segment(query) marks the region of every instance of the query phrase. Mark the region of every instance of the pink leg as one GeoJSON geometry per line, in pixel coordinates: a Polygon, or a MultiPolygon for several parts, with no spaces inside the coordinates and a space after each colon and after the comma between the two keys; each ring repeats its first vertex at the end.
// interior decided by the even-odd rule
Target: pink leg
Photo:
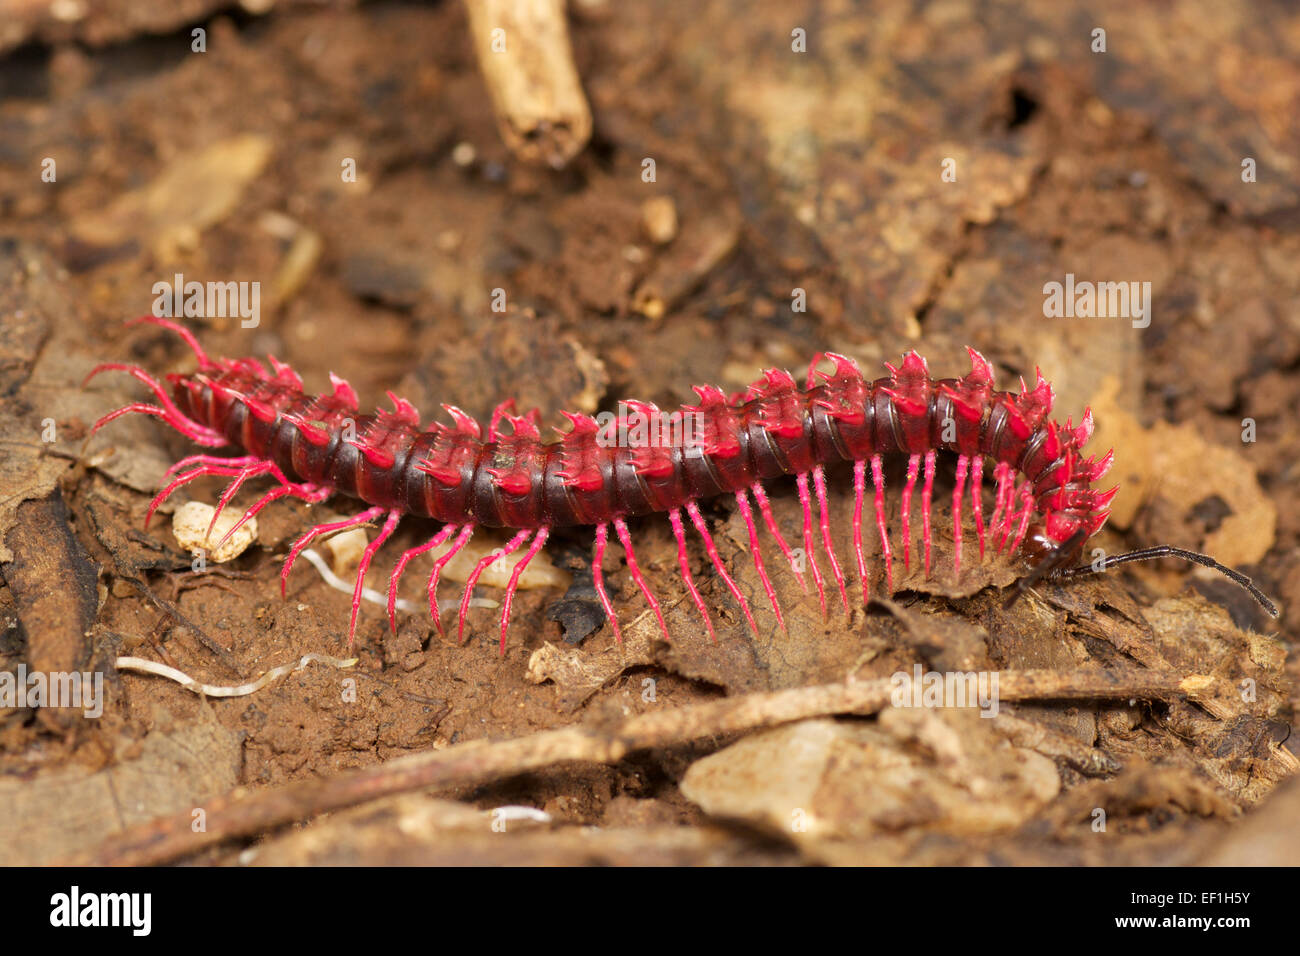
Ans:
{"type": "MultiPolygon", "coordinates": [[[[256,464],[246,468],[217,466],[211,464],[203,465],[176,478],[154,497],[146,511],[145,526],[147,529],[156,510],[177,489],[204,476],[236,477],[236,481],[223,493],[209,528],[209,534],[224,506],[247,478],[272,471],[285,482],[284,489],[277,497],[291,493],[309,500],[316,492],[315,486],[288,483],[278,468],[272,463],[257,460],[256,464]]],[[[236,530],[232,528],[223,539],[223,543],[236,530]]]]}
{"type": "Polygon", "coordinates": [[[130,413],[139,413],[157,416],[163,419],[171,426],[197,444],[207,447],[222,447],[230,443],[217,432],[199,425],[185,418],[175,418],[162,408],[138,401],[119,408],[101,417],[90,429],[91,436],[116,419],[130,413]]]}
{"type": "Polygon", "coordinates": [[[874,455],[871,459],[872,475],[875,494],[875,509],[882,554],[885,563],[888,594],[892,596],[893,592],[892,580],[892,554],[885,516],[884,493],[884,482],[881,455],[874,455]]]}
{"type": "Polygon", "coordinates": [[[903,554],[905,570],[910,569],[910,519],[911,501],[918,474],[918,470],[921,456],[917,453],[909,456],[906,482],[901,499],[901,512],[902,536],[904,541],[903,554]]]}
{"type": "Polygon", "coordinates": [[[1016,491],[1013,472],[1009,468],[1004,474],[1007,478],[1005,489],[1000,488],[999,493],[1000,500],[998,506],[1001,511],[1000,519],[994,530],[996,552],[1001,553],[1005,547],[1009,526],[1016,514],[1014,506],[1016,495],[1016,491]]]}
{"type": "Polygon", "coordinates": [[[282,568],[281,577],[282,598],[285,596],[288,577],[299,554],[316,538],[323,534],[364,524],[384,513],[386,509],[381,506],[375,506],[349,518],[336,522],[314,526],[298,539],[291,548],[290,553],[282,568]]]}
{"type": "Polygon", "coordinates": [[[1022,509],[1017,532],[1009,552],[1013,554],[1018,550],[1026,535],[1034,508],[1033,494],[1028,481],[1021,486],[1022,509]]]}
{"type": "Polygon", "coordinates": [[[672,642],[663,617],[659,603],[651,592],[638,567],[634,553],[631,538],[624,520],[620,517],[614,518],[612,522],[619,539],[624,548],[629,570],[634,580],[646,598],[658,622],[666,642],[672,642]]]}
{"type": "Polygon", "coordinates": [[[807,587],[806,583],[789,546],[781,533],[771,509],[765,491],[760,483],[755,482],[750,488],[769,531],[776,540],[781,551],[790,565],[792,572],[796,578],[802,591],[807,594],[807,587]]]}
{"type": "Polygon", "coordinates": [[[1004,550],[1010,530],[1016,494],[1015,479],[1015,473],[1011,466],[1004,464],[1003,478],[1005,479],[1005,489],[1002,493],[1002,514],[1001,521],[995,532],[997,536],[997,550],[1000,554],[1004,550]]]}
{"type": "Polygon", "coordinates": [[[1018,500],[1023,501],[1026,482],[1022,482],[1018,488],[1013,471],[1008,494],[1007,508],[1004,518],[1004,525],[1000,547],[1007,550],[1016,522],[1020,519],[1021,509],[1015,505],[1018,500]]]}
{"type": "Polygon", "coordinates": [[[384,524],[375,539],[369,543],[363,552],[357,573],[353,596],[349,628],[348,648],[350,652],[354,644],[355,628],[361,602],[365,576],[373,556],[382,545],[392,534],[404,514],[397,510],[390,510],[384,524]]]}
{"type": "Polygon", "coordinates": [[[173,416],[183,419],[188,419],[174,403],[171,397],[159,382],[139,366],[122,363],[101,363],[91,370],[83,381],[83,387],[99,374],[105,371],[122,371],[127,373],[150,389],[157,398],[161,406],[168,416],[173,416]]]}
{"type": "Polygon", "coordinates": [[[184,326],[172,320],[148,314],[128,321],[124,324],[128,327],[140,324],[154,324],[177,333],[186,342],[196,355],[200,368],[205,370],[215,368],[217,364],[211,361],[192,332],[184,326]]]}
{"type": "Polygon", "coordinates": [[[506,637],[510,613],[514,596],[520,576],[528,564],[545,543],[549,535],[549,528],[541,527],[537,531],[530,546],[524,556],[515,566],[508,583],[502,605],[502,611],[500,627],[500,655],[504,658],[506,647],[506,637]]]}
{"type": "Polygon", "coordinates": [[[932,495],[936,462],[936,452],[932,450],[926,453],[924,460],[924,480],[922,496],[922,520],[924,547],[924,554],[925,576],[929,578],[931,571],[932,541],[931,527],[931,513],[932,495]]]}
{"type": "Polygon", "coordinates": [[[971,457],[971,499],[979,545],[980,560],[983,561],[985,550],[985,527],[983,518],[982,475],[983,459],[981,455],[977,454],[971,457]]]}
{"type": "MultiPolygon", "coordinates": [[[[95,367],[83,381],[83,387],[103,371],[124,371],[149,388],[159,400],[161,416],[171,425],[197,442],[212,447],[217,447],[228,444],[225,438],[216,431],[190,419],[177,407],[160,383],[140,367],[121,363],[104,363],[95,367]]],[[[155,408],[155,406],[133,404],[103,417],[92,427],[91,434],[128,410],[142,411],[155,408]]],[[[149,410],[147,414],[156,414],[149,410]]]]}
{"type": "Polygon", "coordinates": [[[953,501],[954,539],[954,579],[959,578],[960,572],[961,548],[962,529],[961,514],[963,495],[969,461],[968,457],[964,455],[958,455],[953,501]]]}
{"type": "Polygon", "coordinates": [[[740,606],[745,617],[756,638],[759,633],[747,602],[738,587],[725,568],[704,520],[694,501],[687,501],[686,508],[694,526],[704,542],[708,554],[716,569],[740,606]]]}
{"type": "Polygon", "coordinates": [[[832,572],[840,591],[846,614],[850,613],[844,579],[836,557],[831,537],[828,507],[823,466],[818,465],[813,470],[814,488],[818,503],[820,529],[824,548],[827,554],[832,572]]]}
{"type": "Polygon", "coordinates": [[[610,622],[617,643],[621,643],[621,634],[616,615],[609,597],[604,587],[602,565],[607,539],[607,525],[603,523],[596,527],[593,563],[593,582],[599,598],[610,622]]]}
{"type": "Polygon", "coordinates": [[[736,493],[736,498],[741,515],[746,524],[755,566],[765,591],[768,597],[779,625],[784,633],[786,627],[775,591],[766,573],[758,540],[758,535],[746,493],[743,489],[736,493]]]}
{"type": "Polygon", "coordinates": [[[265,474],[274,466],[266,462],[262,462],[238,472],[234,479],[223,491],[214,510],[206,535],[210,536],[222,511],[243,485],[250,478],[265,474]]]}
{"type": "Polygon", "coordinates": [[[679,509],[674,508],[668,513],[670,522],[677,544],[680,569],[693,601],[704,619],[711,642],[716,643],[716,634],[706,607],[694,583],[690,571],[686,547],[684,530],[679,509]]]}
{"type": "Polygon", "coordinates": [[[396,634],[396,608],[398,583],[408,563],[414,558],[444,543],[455,531],[457,526],[453,524],[447,524],[430,540],[405,551],[399,559],[390,577],[387,607],[391,633],[396,634]]]}
{"type": "Polygon", "coordinates": [[[205,465],[179,476],[172,481],[153,498],[147,509],[144,524],[145,530],[149,528],[152,518],[158,507],[179,488],[193,481],[205,476],[230,476],[239,474],[241,469],[230,469],[209,465],[205,465]]]}
{"type": "Polygon", "coordinates": [[[860,459],[854,461],[854,478],[855,500],[853,516],[853,539],[855,556],[863,594],[863,607],[867,606],[869,598],[869,589],[866,563],[862,543],[862,513],[865,490],[865,460],[860,459]]]}
{"type": "Polygon", "coordinates": [[[260,499],[247,509],[237,522],[228,530],[217,546],[222,545],[248,521],[275,500],[292,495],[310,503],[323,502],[331,496],[333,489],[307,484],[299,485],[282,485],[272,489],[260,499]]]}
{"type": "Polygon", "coordinates": [[[815,552],[812,535],[812,523],[811,506],[806,473],[802,473],[796,476],[797,487],[801,504],[803,509],[803,537],[804,549],[818,593],[819,601],[822,617],[826,619],[826,605],[822,575],[816,561],[815,552]]]}
{"type": "Polygon", "coordinates": [[[995,506],[989,528],[995,548],[995,553],[1002,551],[999,542],[999,533],[1003,520],[1003,513],[1009,502],[1008,474],[1009,470],[1008,466],[1002,462],[997,462],[994,472],[996,482],[995,499],[995,506]]]}
{"type": "Polygon", "coordinates": [[[459,610],[458,623],[458,643],[463,643],[463,632],[474,588],[483,571],[491,564],[500,559],[508,556],[518,549],[525,539],[533,532],[530,528],[519,531],[503,548],[489,553],[478,561],[467,579],[459,610]]]}
{"type": "Polygon", "coordinates": [[[437,601],[436,594],[437,587],[442,570],[468,543],[476,527],[473,523],[467,523],[461,526],[461,530],[451,548],[443,555],[435,560],[428,582],[427,590],[431,615],[434,620],[436,628],[440,636],[445,638],[445,633],[441,620],[441,611],[437,601]]]}
{"type": "Polygon", "coordinates": [[[169,477],[194,465],[211,465],[219,467],[246,467],[257,464],[264,460],[252,455],[233,457],[225,457],[201,454],[197,454],[183,458],[168,468],[164,475],[169,477]]]}
{"type": "MultiPolygon", "coordinates": [[[[214,511],[208,530],[210,534],[224,508],[248,479],[265,474],[270,474],[280,482],[285,494],[289,494],[310,500],[315,490],[315,486],[291,482],[279,467],[273,461],[263,460],[239,473],[235,480],[223,492],[214,511]]],[[[236,528],[242,525],[246,518],[237,523],[236,528]]],[[[228,538],[235,528],[222,539],[228,538]]]]}

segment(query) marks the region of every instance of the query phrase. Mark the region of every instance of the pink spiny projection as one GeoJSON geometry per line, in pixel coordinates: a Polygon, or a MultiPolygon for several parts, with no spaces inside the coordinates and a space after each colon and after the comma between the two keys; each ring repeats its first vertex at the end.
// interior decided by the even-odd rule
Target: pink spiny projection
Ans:
{"type": "MultiPolygon", "coordinates": [[[[673,533],[682,580],[713,641],[714,625],[689,569],[683,507],[712,564],[755,635],[760,630],[744,595],[726,568],[697,502],[731,494],[744,523],[757,575],[780,628],[786,623],[763,557],[749,495],[804,593],[803,565],[810,569],[823,615],[827,613],[825,582],[815,554],[819,542],[846,613],[850,610],[846,580],[834,548],[827,492],[826,466],[852,461],[853,486],[852,551],[863,604],[869,602],[868,564],[863,541],[863,513],[868,467],[886,594],[894,592],[893,555],[885,507],[884,455],[907,456],[901,505],[902,561],[911,567],[913,494],[919,479],[924,573],[932,574],[932,498],[939,450],[957,455],[953,505],[954,576],[961,571],[963,502],[967,486],[981,562],[991,535],[995,552],[1020,553],[1033,567],[1011,600],[1042,576],[1067,577],[1094,569],[1067,567],[1106,520],[1115,489],[1102,493],[1091,486],[1108,471],[1114,456],[1082,457],[1094,425],[1087,410],[1078,428],[1049,419],[1053,390],[1043,379],[1017,393],[995,390],[992,365],[970,348],[971,371],[960,379],[931,379],[924,359],[910,351],[887,377],[868,382],[851,359],[831,353],[815,356],[803,389],[785,372],[770,369],[761,380],[731,399],[714,386],[696,386],[699,403],[680,410],[698,422],[693,443],[674,433],[657,445],[630,447],[609,441],[590,416],[564,412],[571,426],[550,443],[542,442],[537,411],[518,416],[511,401],[497,407],[486,429],[455,406],[444,406],[452,422],[423,428],[412,404],[390,393],[393,410],[359,415],[356,394],[346,381],[331,374],[332,392],[309,396],[296,372],[277,360],[212,360],[188,330],[166,319],[143,318],[180,334],[199,360],[196,373],[166,376],[172,394],[141,368],[115,362],[91,371],[124,370],[149,388],[159,404],[131,403],[102,417],[91,432],[130,412],[157,416],[201,446],[242,448],[241,456],[190,455],[168,471],[171,480],[149,506],[146,521],[170,494],[197,478],[214,475],[234,478],[217,503],[218,516],[248,479],[269,475],[277,484],[246,511],[239,524],[282,496],[317,502],[339,493],[371,506],[350,518],[313,527],[292,545],[281,574],[283,588],[297,556],[318,536],[382,519],[379,535],[365,548],[353,595],[348,644],[353,644],[366,567],[406,514],[443,522],[433,538],[403,552],[388,582],[388,619],[395,630],[397,584],[411,559],[452,542],[435,561],[427,584],[431,613],[443,633],[435,592],[441,572],[481,526],[516,530],[508,545],[477,562],[467,582],[458,615],[458,639],[463,640],[473,586],[488,565],[528,544],[506,587],[499,629],[503,655],[512,601],[522,573],[557,526],[591,525],[595,530],[593,584],[617,640],[621,634],[602,568],[611,524],[624,552],[628,572],[647,602],[666,641],[670,634],[661,608],[636,559],[627,517],[666,511],[673,533]],[[802,514],[802,556],[797,556],[783,536],[762,483],[782,475],[794,475],[802,514]],[[994,507],[986,527],[982,485],[985,457],[993,461],[994,507]],[[818,370],[822,359],[834,364],[833,373],[818,370]]],[[[1217,569],[1244,587],[1273,615],[1277,609],[1247,577],[1200,554],[1161,546],[1104,559],[1103,567],[1172,554],[1217,569]]],[[[649,403],[625,403],[639,414],[659,415],[649,403]]]]}

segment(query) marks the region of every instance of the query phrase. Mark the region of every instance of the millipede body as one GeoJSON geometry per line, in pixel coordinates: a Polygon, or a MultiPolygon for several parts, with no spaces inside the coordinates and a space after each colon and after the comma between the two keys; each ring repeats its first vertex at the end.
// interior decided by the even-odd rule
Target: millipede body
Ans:
{"type": "MultiPolygon", "coordinates": [[[[1105,523],[1114,493],[1092,487],[1108,471],[1114,456],[1084,457],[1094,420],[1086,409],[1080,425],[1052,420],[1053,390],[1043,378],[1018,392],[995,390],[993,368],[975,349],[968,349],[972,370],[962,378],[931,379],[925,360],[912,351],[882,379],[866,380],[853,360],[829,352],[814,359],[803,387],[789,373],[775,370],[733,397],[712,386],[696,386],[698,400],[670,417],[691,427],[651,431],[652,440],[619,440],[590,416],[564,412],[571,426],[550,443],[542,442],[536,412],[517,416],[510,401],[498,406],[486,428],[458,408],[444,405],[451,421],[423,427],[412,403],[389,393],[394,409],[359,415],[356,395],[346,381],[331,374],[332,392],[310,396],[295,371],[271,357],[269,369],[254,359],[212,360],[188,330],[166,319],[142,318],[182,334],[199,359],[196,373],[167,376],[170,391],[138,367],[110,363],[96,368],[125,370],[150,387],[159,404],[134,403],[103,416],[94,429],[129,411],[159,416],[202,446],[242,448],[242,457],[189,456],[170,470],[177,475],[150,505],[149,514],[178,487],[205,475],[232,476],[217,513],[249,478],[267,474],[279,483],[248,510],[245,519],[283,496],[319,502],[337,492],[370,505],[351,519],[313,527],[293,545],[281,576],[284,580],[300,551],[321,534],[382,518],[381,530],[366,550],[358,572],[349,636],[353,640],[364,575],[373,555],[408,513],[444,522],[437,535],[401,555],[389,583],[389,617],[395,623],[396,584],[410,559],[452,541],[451,548],[435,560],[428,589],[435,622],[441,627],[434,594],[441,569],[480,526],[517,530],[503,552],[527,548],[507,587],[500,624],[502,651],[517,578],[556,526],[594,525],[596,589],[617,637],[617,619],[600,571],[610,526],[624,546],[629,570],[668,636],[658,602],[639,571],[625,518],[656,512],[667,513],[677,544],[682,577],[712,636],[712,625],[687,564],[683,511],[701,537],[711,560],[755,631],[754,615],[718,555],[697,502],[732,495],[748,528],[754,562],[779,624],[785,623],[762,558],[751,500],[802,584],[802,575],[771,511],[763,481],[793,474],[803,510],[803,547],[825,612],[825,583],[814,556],[814,497],[821,543],[846,611],[850,600],[832,542],[826,497],[826,467],[852,461],[854,486],[853,550],[863,603],[869,598],[861,522],[869,471],[886,586],[891,590],[893,553],[885,518],[883,456],[901,454],[908,459],[902,502],[903,561],[910,563],[912,499],[919,479],[925,569],[930,571],[932,494],[938,451],[958,456],[953,494],[954,571],[960,572],[962,513],[967,487],[982,559],[987,541],[1053,571],[1082,552],[1084,542],[1105,523]],[[986,460],[991,463],[995,508],[986,527],[982,489],[986,460]]],[[[479,561],[466,584],[458,621],[461,636],[474,583],[496,553],[479,561]]],[[[666,417],[649,403],[626,402],[635,413],[653,421],[666,417]]],[[[1205,559],[1237,580],[1245,577],[1205,559]]]]}

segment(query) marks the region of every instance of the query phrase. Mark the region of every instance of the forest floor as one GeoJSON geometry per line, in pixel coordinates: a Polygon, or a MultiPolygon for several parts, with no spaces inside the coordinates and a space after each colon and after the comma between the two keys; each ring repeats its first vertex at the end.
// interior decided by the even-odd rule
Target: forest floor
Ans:
{"type": "MultiPolygon", "coordinates": [[[[1293,781],[1300,560],[1300,125],[1300,12],[1270,3],[1085,4],[850,4],[573,2],[569,18],[574,60],[593,118],[591,141],[560,170],[522,161],[502,137],[461,4],[270,2],[256,15],[215,0],[105,2],[61,21],[48,3],[0,2],[0,614],[0,670],[104,672],[104,714],[0,708],[0,835],[0,862],[711,863],[1257,863],[1300,858],[1300,790],[1293,781]],[[1042,369],[1062,419],[1091,405],[1121,493],[1095,545],[1111,553],[1164,542],[1205,552],[1249,574],[1284,610],[1276,622],[1226,579],[1172,560],[1041,586],[1006,610],[1001,599],[1025,568],[1000,556],[974,561],[969,514],[962,578],[952,576],[951,462],[940,462],[934,574],[897,564],[893,596],[872,553],[873,603],[846,616],[832,593],[827,617],[764,546],[789,630],[772,620],[734,502],[705,507],[724,561],[757,614],[757,636],[694,540],[690,558],[718,634],[711,644],[678,575],[674,539],[662,516],[633,522],[637,553],[674,637],[666,644],[614,545],[604,564],[625,634],[617,644],[590,589],[591,529],[557,530],[540,561],[552,567],[517,596],[505,656],[498,654],[495,611],[474,608],[463,646],[420,611],[427,556],[408,573],[395,635],[378,605],[362,605],[352,667],[316,661],[240,697],[200,697],[171,680],[114,666],[121,656],[154,659],[209,685],[240,685],[311,653],[346,659],[350,601],[301,560],[280,597],[280,566],[291,542],[311,524],[356,512],[356,501],[278,502],[261,514],[253,548],[199,571],[171,532],[173,506],[220,495],[217,478],[188,485],[145,531],[144,514],[169,465],[198,449],[154,419],[127,415],[85,441],[96,418],[147,393],[123,374],[81,382],[97,362],[134,362],[155,374],[194,371],[194,356],[173,333],[122,321],[153,309],[156,283],[184,279],[260,282],[257,326],[233,316],[183,319],[213,356],[277,355],[320,392],[336,372],[373,408],[390,388],[431,419],[442,402],[485,420],[505,397],[559,427],[561,410],[595,414],[631,397],[674,408],[705,382],[735,393],[773,365],[795,373],[826,349],[854,357],[872,378],[915,348],[936,377],[966,374],[968,344],[990,358],[1003,388],[1042,369]],[[878,689],[914,669],[1001,674],[998,711],[890,707],[878,689]],[[1045,316],[1044,283],[1082,280],[1150,282],[1149,318],[1045,316]],[[170,833],[166,849],[142,850],[148,834],[170,833]]],[[[853,476],[832,472],[830,502],[839,559],[848,568],[853,476]]],[[[395,558],[435,528],[412,518],[378,554],[368,582],[383,591],[395,558]]],[[[776,483],[771,502],[788,539],[799,539],[802,515],[792,483],[776,483]]],[[[247,505],[267,489],[252,481],[235,501],[247,505]]]]}

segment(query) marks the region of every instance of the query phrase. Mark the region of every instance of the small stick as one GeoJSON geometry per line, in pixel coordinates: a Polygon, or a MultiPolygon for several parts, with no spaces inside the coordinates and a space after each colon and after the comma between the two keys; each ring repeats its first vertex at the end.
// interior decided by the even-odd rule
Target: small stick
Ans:
{"type": "MultiPolygon", "coordinates": [[[[871,714],[890,706],[895,683],[889,678],[755,694],[639,715],[607,727],[574,726],[501,741],[477,740],[397,758],[379,765],[322,779],[307,779],[250,794],[217,796],[206,803],[207,829],[194,833],[190,811],[159,818],[109,837],[94,849],[63,863],[78,865],[151,865],[175,861],[227,840],[251,836],[321,814],[395,794],[431,788],[464,788],[567,762],[613,765],[631,752],[770,727],[807,718],[839,714],[871,714]]],[[[1201,675],[1181,676],[1153,671],[1087,671],[1064,674],[1041,670],[1001,672],[999,680],[1000,700],[1127,699],[1168,699],[1203,692],[1213,680],[1201,675]]]]}
{"type": "Polygon", "coordinates": [[[503,140],[515,155],[527,162],[547,164],[559,170],[586,146],[592,131],[592,115],[578,77],[569,40],[563,0],[466,0],[470,29],[479,65],[493,102],[503,140]]]}

